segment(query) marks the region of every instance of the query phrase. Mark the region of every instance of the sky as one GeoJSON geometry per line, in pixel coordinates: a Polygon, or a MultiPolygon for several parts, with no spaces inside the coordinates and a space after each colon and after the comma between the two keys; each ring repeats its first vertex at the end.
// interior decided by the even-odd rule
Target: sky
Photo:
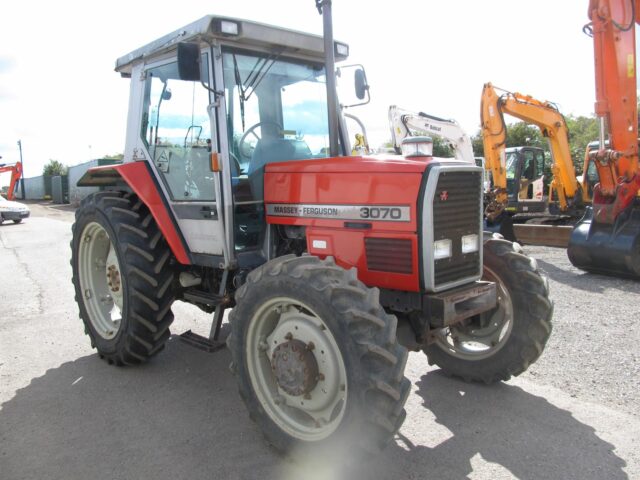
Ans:
{"type": "MultiPolygon", "coordinates": [[[[557,103],[563,114],[590,115],[594,107],[593,41],[581,31],[587,20],[588,0],[395,0],[389,3],[360,0],[333,0],[334,38],[350,45],[350,59],[345,63],[361,63],[365,66],[372,99],[369,105],[348,110],[365,122],[371,146],[379,146],[390,138],[387,116],[389,104],[457,120],[470,135],[478,133],[480,96],[483,84],[491,81],[494,85],[557,103]]],[[[19,161],[18,140],[22,141],[25,176],[38,176],[50,158],[71,165],[124,151],[129,82],[113,72],[116,58],[210,13],[248,19],[313,33],[322,34],[322,20],[312,0],[181,0],[175,3],[143,0],[99,2],[63,0],[51,1],[22,0],[5,5],[0,19],[0,148],[1,164],[19,161]]],[[[8,174],[1,174],[0,185],[8,184],[8,174]]]]}

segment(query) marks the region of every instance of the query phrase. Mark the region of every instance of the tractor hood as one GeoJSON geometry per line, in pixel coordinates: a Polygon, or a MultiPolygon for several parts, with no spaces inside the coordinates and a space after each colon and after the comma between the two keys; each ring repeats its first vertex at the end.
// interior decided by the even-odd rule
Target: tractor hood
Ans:
{"type": "Polygon", "coordinates": [[[397,155],[375,155],[363,157],[358,156],[325,158],[327,159],[291,161],[275,163],[270,163],[265,170],[270,173],[422,173],[429,162],[433,160],[432,156],[412,159],[397,155]]]}

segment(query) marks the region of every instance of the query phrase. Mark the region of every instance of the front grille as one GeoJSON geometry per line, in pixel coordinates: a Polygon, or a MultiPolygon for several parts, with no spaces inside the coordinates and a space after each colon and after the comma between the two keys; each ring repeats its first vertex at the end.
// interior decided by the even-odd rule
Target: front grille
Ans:
{"type": "Polygon", "coordinates": [[[462,254],[462,236],[470,234],[477,234],[481,245],[482,237],[480,228],[482,212],[481,192],[482,188],[482,171],[470,171],[442,171],[439,176],[438,182],[433,199],[433,240],[450,239],[452,242],[452,256],[448,258],[435,260],[434,271],[434,281],[435,287],[467,278],[481,275],[481,258],[479,252],[462,254]]]}
{"type": "Polygon", "coordinates": [[[367,262],[367,269],[372,270],[408,274],[413,273],[413,262],[411,241],[407,239],[371,238],[365,238],[365,247],[367,262]]]}

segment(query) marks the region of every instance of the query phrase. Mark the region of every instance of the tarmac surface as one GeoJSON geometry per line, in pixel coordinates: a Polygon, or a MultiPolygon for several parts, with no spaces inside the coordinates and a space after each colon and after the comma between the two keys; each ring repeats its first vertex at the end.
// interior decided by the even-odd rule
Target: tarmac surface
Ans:
{"type": "MultiPolygon", "coordinates": [[[[406,373],[413,386],[407,405],[407,419],[393,443],[376,457],[356,467],[341,467],[336,458],[316,457],[300,461],[283,458],[267,445],[256,426],[250,421],[228,367],[231,357],[226,349],[210,354],[195,349],[172,337],[165,350],[145,366],[121,369],[107,365],[91,348],[75,306],[69,261],[73,209],[69,207],[31,204],[32,216],[20,225],[0,225],[0,479],[199,479],[224,478],[241,479],[377,478],[492,479],[613,479],[640,478],[640,379],[638,346],[640,342],[640,283],[586,274],[571,267],[563,250],[539,247],[525,248],[548,274],[555,306],[554,332],[541,359],[520,377],[492,386],[469,384],[445,377],[418,352],[410,355],[406,373]]],[[[177,335],[190,328],[206,334],[211,318],[193,307],[179,302],[173,307],[177,318],[171,329],[177,335]]]]}

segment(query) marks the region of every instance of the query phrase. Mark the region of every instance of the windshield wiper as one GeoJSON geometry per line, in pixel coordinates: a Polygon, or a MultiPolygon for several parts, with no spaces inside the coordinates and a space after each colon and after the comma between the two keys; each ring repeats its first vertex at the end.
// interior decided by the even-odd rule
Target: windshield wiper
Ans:
{"type": "Polygon", "coordinates": [[[236,56],[237,55],[233,54],[234,70],[235,81],[239,92],[241,120],[242,124],[242,130],[245,131],[245,110],[244,105],[254,93],[262,81],[266,76],[272,67],[281,55],[283,50],[265,57],[258,58],[245,81],[242,80],[236,56]]]}

